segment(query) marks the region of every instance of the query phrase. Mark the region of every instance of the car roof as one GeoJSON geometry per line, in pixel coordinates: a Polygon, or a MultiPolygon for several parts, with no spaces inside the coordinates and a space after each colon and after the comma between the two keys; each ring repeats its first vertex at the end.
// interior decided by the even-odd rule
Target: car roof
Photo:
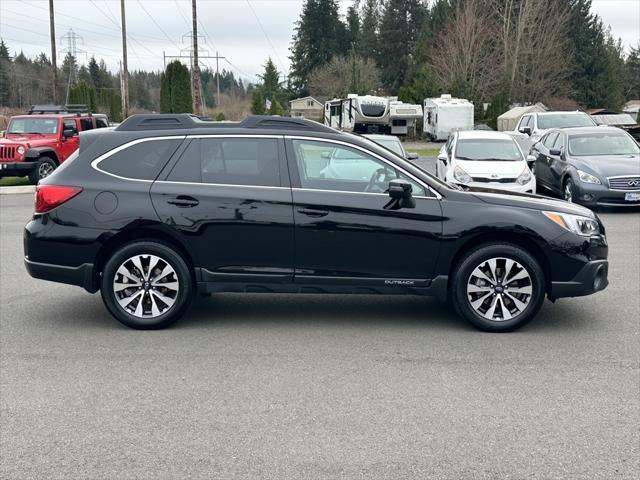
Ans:
{"type": "Polygon", "coordinates": [[[107,116],[103,114],[99,114],[93,115],[88,113],[84,114],[69,113],[65,114],[60,114],[53,113],[49,114],[29,114],[15,115],[10,118],[85,118],[93,116],[98,116],[107,116]]]}
{"type": "Polygon", "coordinates": [[[489,139],[508,140],[512,140],[513,136],[503,132],[483,130],[469,130],[465,131],[458,131],[458,139],[489,139]]]}
{"type": "Polygon", "coordinates": [[[372,134],[364,134],[363,136],[370,139],[374,141],[381,140],[394,140],[398,142],[400,142],[399,138],[393,135],[372,134]]]}
{"type": "Polygon", "coordinates": [[[576,135],[593,134],[600,134],[604,132],[616,133],[623,134],[627,132],[617,127],[613,126],[599,125],[601,126],[576,127],[560,129],[555,129],[564,131],[570,136],[576,135]]]}
{"type": "Polygon", "coordinates": [[[539,116],[544,116],[563,115],[589,115],[584,112],[580,111],[550,111],[546,112],[534,112],[539,116]]]}

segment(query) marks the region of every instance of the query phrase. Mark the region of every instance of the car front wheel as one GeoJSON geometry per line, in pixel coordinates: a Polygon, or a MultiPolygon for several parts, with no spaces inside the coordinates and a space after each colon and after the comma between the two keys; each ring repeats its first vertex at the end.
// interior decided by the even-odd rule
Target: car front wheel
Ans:
{"type": "Polygon", "coordinates": [[[481,246],[466,254],[456,268],[452,284],[453,303],[457,313],[482,330],[496,332],[512,331],[526,324],[536,315],[543,303],[545,294],[544,275],[536,259],[524,249],[512,244],[494,244],[481,246]]]}
{"type": "Polygon", "coordinates": [[[30,172],[29,176],[29,180],[31,184],[36,185],[40,181],[52,174],[57,167],[56,162],[51,158],[43,155],[40,159],[36,167],[30,172]]]}
{"type": "Polygon", "coordinates": [[[101,281],[101,294],[107,308],[117,320],[129,327],[139,329],[156,329],[165,327],[176,321],[187,309],[193,296],[193,286],[189,268],[181,255],[165,244],[149,241],[140,241],[123,246],[106,262],[101,281]]]}

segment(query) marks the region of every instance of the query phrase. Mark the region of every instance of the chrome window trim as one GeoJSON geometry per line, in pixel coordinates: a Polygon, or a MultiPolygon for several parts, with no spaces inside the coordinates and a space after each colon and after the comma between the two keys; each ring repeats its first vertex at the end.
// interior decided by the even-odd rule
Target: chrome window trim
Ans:
{"type": "MultiPolygon", "coordinates": [[[[388,193],[372,192],[360,192],[339,190],[323,189],[304,188],[292,187],[291,190],[295,192],[297,191],[302,192],[320,192],[336,194],[337,193],[342,194],[365,195],[370,195],[383,196],[389,198],[388,193]]],[[[416,198],[425,199],[435,200],[437,198],[426,196],[416,195],[412,195],[412,198],[416,198]]]]}
{"type": "MultiPolygon", "coordinates": [[[[291,135],[284,135],[285,139],[292,140],[302,140],[317,141],[337,144],[357,149],[365,153],[382,161],[388,165],[400,171],[433,194],[435,196],[414,196],[417,198],[428,198],[440,200],[442,196],[430,186],[396,164],[373,152],[357,145],[337,140],[314,137],[291,135]]],[[[304,188],[298,190],[305,190],[322,191],[346,193],[363,193],[368,194],[376,192],[348,192],[331,190],[313,189],[304,188]]],[[[297,188],[292,189],[296,190],[297,188]]]]}
{"type": "Polygon", "coordinates": [[[231,184],[208,183],[206,182],[190,182],[178,181],[158,180],[153,183],[166,184],[193,185],[198,186],[232,187],[260,189],[285,190],[290,190],[290,187],[274,186],[253,185],[231,184]]]}
{"type": "MultiPolygon", "coordinates": [[[[246,134],[195,134],[191,135],[183,135],[163,136],[147,137],[134,140],[125,143],[101,155],[90,163],[91,167],[100,172],[118,179],[139,182],[153,183],[155,180],[137,179],[129,177],[125,177],[111,173],[99,168],[99,163],[113,155],[125,149],[140,143],[156,140],[168,140],[177,139],[182,140],[194,138],[268,138],[279,139],[284,137],[281,135],[268,135],[246,134]]],[[[180,182],[172,182],[177,183],[202,184],[200,183],[180,182]]],[[[287,187],[272,187],[275,188],[289,188],[287,187]]],[[[233,185],[236,186],[246,186],[244,185],[233,185]]],[[[213,186],[218,184],[209,184],[213,186]]]]}
{"type": "Polygon", "coordinates": [[[100,172],[107,175],[123,180],[148,183],[153,183],[154,180],[141,179],[137,179],[129,177],[124,177],[104,170],[99,168],[99,163],[117,153],[128,148],[143,142],[158,140],[184,140],[186,135],[177,135],[175,136],[145,137],[127,142],[101,155],[91,162],[91,167],[100,172]]]}

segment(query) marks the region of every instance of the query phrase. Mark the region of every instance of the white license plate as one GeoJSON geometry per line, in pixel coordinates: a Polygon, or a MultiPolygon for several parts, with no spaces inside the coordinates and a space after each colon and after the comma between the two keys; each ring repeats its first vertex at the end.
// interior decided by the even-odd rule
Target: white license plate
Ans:
{"type": "Polygon", "coordinates": [[[628,192],[626,193],[625,194],[625,201],[640,201],[640,192],[628,192]]]}

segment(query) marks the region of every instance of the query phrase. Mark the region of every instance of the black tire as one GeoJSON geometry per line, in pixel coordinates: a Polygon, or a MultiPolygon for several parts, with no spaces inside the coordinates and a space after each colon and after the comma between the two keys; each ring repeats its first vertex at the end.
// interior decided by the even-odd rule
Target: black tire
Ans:
{"type": "Polygon", "coordinates": [[[571,177],[567,177],[563,184],[562,196],[564,200],[572,203],[576,203],[576,198],[575,189],[573,181],[571,177]]]}
{"type": "MultiPolygon", "coordinates": [[[[193,298],[194,287],[189,268],[183,257],[168,245],[152,241],[137,241],[125,245],[115,252],[105,264],[101,279],[101,294],[106,307],[115,318],[123,324],[134,329],[158,329],[166,327],[178,320],[188,308],[193,298]],[[115,292],[114,281],[123,277],[116,277],[117,272],[121,265],[137,255],[146,256],[152,255],[160,258],[164,264],[169,265],[173,270],[171,279],[176,281],[178,285],[178,290],[173,299],[174,303],[162,310],[160,314],[143,317],[137,316],[118,303],[118,295],[124,294],[115,292]]],[[[143,288],[137,288],[138,292],[142,296],[142,300],[150,309],[154,287],[147,285],[143,288]]],[[[158,297],[154,295],[153,306],[161,305],[156,301],[158,297]]],[[[138,304],[135,299],[129,306],[132,308],[138,304]]],[[[166,289],[162,288],[163,292],[171,296],[166,289]]],[[[135,292],[136,288],[130,289],[135,292]]]]}
{"type": "Polygon", "coordinates": [[[45,178],[51,174],[58,166],[54,159],[48,156],[41,156],[36,167],[30,172],[28,176],[29,180],[32,185],[37,185],[39,181],[45,178]]]}
{"type": "MultiPolygon", "coordinates": [[[[543,271],[536,259],[524,249],[512,244],[502,243],[481,245],[465,254],[455,268],[450,291],[455,311],[479,329],[491,332],[508,332],[518,329],[533,319],[543,304],[545,296],[545,280],[543,271]],[[513,260],[522,266],[528,275],[528,279],[521,280],[530,283],[532,293],[527,298],[517,294],[521,299],[529,299],[525,307],[510,319],[488,319],[472,306],[467,290],[473,271],[487,261],[495,258],[513,260]]],[[[500,307],[506,318],[513,313],[504,311],[505,302],[515,308],[516,304],[510,300],[509,293],[503,288],[505,294],[493,293],[488,298],[488,305],[496,302],[493,297],[500,296],[500,307]]],[[[477,299],[484,294],[479,292],[477,299]]],[[[500,260],[504,266],[505,260],[500,260]]],[[[488,307],[484,313],[488,313],[488,307]]],[[[509,273],[505,271],[504,276],[509,273]]]]}

